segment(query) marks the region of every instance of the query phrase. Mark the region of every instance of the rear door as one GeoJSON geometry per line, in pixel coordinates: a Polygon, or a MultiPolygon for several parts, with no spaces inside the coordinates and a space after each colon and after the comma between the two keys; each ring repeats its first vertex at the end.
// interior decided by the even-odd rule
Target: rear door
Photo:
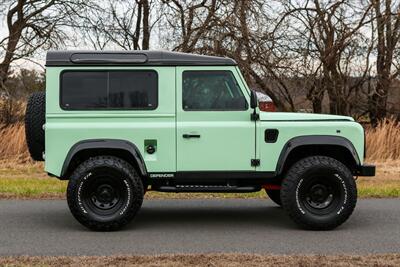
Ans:
{"type": "Polygon", "coordinates": [[[177,171],[183,172],[188,171],[243,171],[256,170],[251,165],[251,160],[255,155],[255,122],[250,119],[251,110],[249,106],[249,93],[246,89],[235,67],[177,67],[176,76],[177,96],[176,94],[177,120],[177,171]]]}

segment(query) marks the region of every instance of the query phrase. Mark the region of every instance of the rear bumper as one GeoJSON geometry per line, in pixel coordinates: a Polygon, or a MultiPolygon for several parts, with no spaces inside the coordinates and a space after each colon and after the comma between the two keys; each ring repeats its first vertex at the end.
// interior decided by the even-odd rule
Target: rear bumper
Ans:
{"type": "Polygon", "coordinates": [[[359,165],[356,171],[356,175],[359,176],[375,176],[376,167],[373,165],[359,165]]]}

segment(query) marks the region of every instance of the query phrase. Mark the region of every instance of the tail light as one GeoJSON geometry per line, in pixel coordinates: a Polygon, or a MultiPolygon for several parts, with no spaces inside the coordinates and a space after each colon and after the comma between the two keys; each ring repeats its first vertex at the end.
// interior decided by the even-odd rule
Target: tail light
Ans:
{"type": "Polygon", "coordinates": [[[273,102],[259,102],[259,107],[261,111],[274,112],[276,111],[276,108],[273,102]]]}

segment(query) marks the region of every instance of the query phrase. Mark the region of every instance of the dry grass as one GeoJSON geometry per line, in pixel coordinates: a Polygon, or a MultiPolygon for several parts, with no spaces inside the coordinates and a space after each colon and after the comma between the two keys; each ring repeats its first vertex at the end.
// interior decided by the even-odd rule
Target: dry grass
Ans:
{"type": "Polygon", "coordinates": [[[120,256],[64,257],[6,257],[0,258],[0,265],[3,266],[141,266],[145,267],[156,266],[168,267],[205,266],[213,267],[216,266],[228,266],[232,267],[253,266],[353,266],[400,266],[400,254],[351,255],[334,255],[330,256],[314,255],[274,255],[244,254],[238,253],[227,254],[172,254],[156,255],[120,256]]]}
{"type": "Polygon", "coordinates": [[[16,122],[20,121],[20,122],[24,120],[26,107],[27,102],[24,100],[16,100],[12,98],[5,100],[0,97],[0,123],[11,122],[16,122]]]}
{"type": "Polygon", "coordinates": [[[23,163],[32,163],[27,148],[25,136],[25,129],[23,123],[17,123],[10,126],[6,127],[0,125],[0,161],[6,161],[11,164],[16,163],[14,164],[23,163]]]}
{"type": "Polygon", "coordinates": [[[378,161],[387,160],[393,160],[400,159],[400,124],[394,120],[386,119],[379,123],[378,127],[374,129],[367,130],[366,140],[367,142],[367,152],[368,160],[380,160],[378,161]]]}

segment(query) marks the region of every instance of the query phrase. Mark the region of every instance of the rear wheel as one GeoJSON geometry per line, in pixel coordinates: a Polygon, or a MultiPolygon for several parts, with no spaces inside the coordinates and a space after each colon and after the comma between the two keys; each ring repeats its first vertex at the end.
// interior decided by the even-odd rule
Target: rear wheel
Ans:
{"type": "Polygon", "coordinates": [[[126,162],[118,158],[109,156],[100,156],[91,158],[81,164],[73,173],[68,184],[67,197],[69,208],[76,219],[83,225],[93,230],[104,231],[117,230],[129,223],[135,216],[142,204],[144,192],[142,183],[134,168],[126,162]]]}
{"type": "Polygon", "coordinates": [[[281,200],[280,194],[280,190],[271,190],[267,189],[265,190],[269,198],[275,203],[280,206],[282,205],[281,200]]]}
{"type": "Polygon", "coordinates": [[[327,230],[335,228],[345,222],[352,213],[355,207],[357,199],[357,191],[355,182],[351,172],[344,164],[332,158],[323,156],[314,156],[300,160],[291,167],[283,180],[281,196],[283,207],[292,219],[302,228],[316,230],[327,230]]]}

